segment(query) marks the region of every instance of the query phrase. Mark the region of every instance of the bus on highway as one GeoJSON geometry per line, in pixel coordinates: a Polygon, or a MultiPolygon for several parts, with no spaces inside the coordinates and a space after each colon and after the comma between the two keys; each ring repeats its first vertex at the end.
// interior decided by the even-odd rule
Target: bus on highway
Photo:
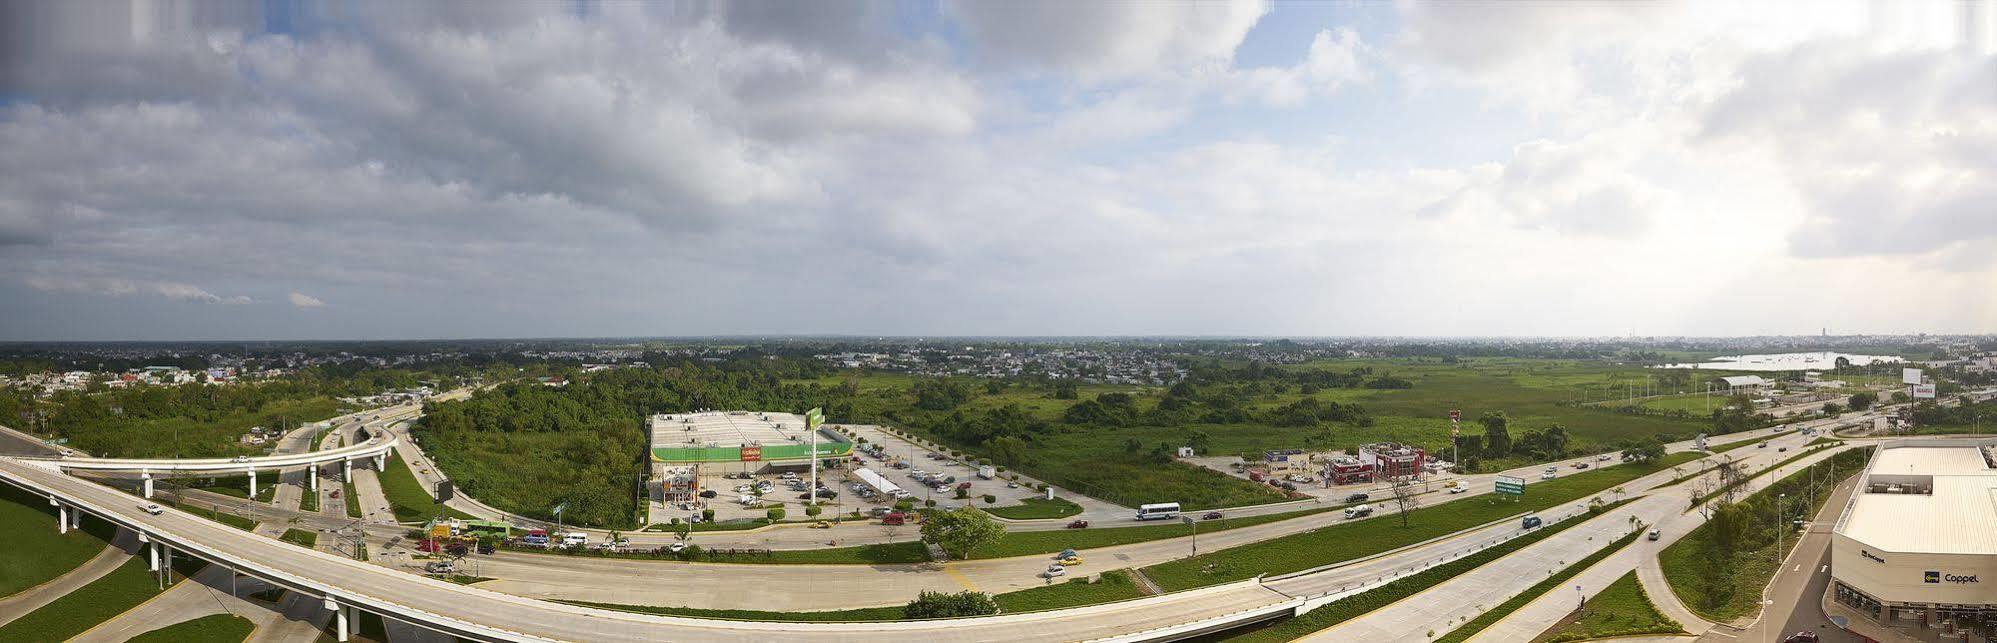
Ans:
{"type": "Polygon", "coordinates": [[[1135,516],[1137,520],[1171,519],[1179,516],[1181,509],[1179,503],[1142,504],[1138,509],[1135,516]]]}

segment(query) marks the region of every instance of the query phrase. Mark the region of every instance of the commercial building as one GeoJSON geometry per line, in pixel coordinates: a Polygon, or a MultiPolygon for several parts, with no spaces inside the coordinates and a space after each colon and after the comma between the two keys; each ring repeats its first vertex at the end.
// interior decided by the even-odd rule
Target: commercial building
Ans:
{"type": "MultiPolygon", "coordinates": [[[[808,462],[813,456],[811,435],[802,416],[786,413],[740,411],[710,412],[654,415],[650,419],[650,443],[653,462],[661,464],[808,462]]],[[[820,429],[817,438],[817,456],[823,458],[850,456],[852,444],[833,432],[820,429]]]]}
{"type": "Polygon", "coordinates": [[[1322,459],[1325,463],[1320,472],[1328,485],[1353,484],[1410,478],[1417,479],[1429,471],[1428,460],[1424,451],[1420,448],[1393,442],[1380,442],[1360,446],[1358,455],[1337,455],[1322,459]]]}
{"type": "Polygon", "coordinates": [[[1832,532],[1832,599],[1871,620],[1870,626],[1941,632],[1946,638],[1969,632],[1987,638],[1997,634],[1997,440],[1911,440],[1884,444],[1863,473],[1860,484],[1832,532]]]}

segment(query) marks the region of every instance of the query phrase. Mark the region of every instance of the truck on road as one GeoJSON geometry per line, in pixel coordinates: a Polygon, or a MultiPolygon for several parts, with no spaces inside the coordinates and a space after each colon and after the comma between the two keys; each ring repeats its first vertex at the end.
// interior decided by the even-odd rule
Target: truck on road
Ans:
{"type": "Polygon", "coordinates": [[[1362,504],[1344,509],[1344,517],[1350,519],[1367,516],[1373,512],[1373,507],[1366,504],[1362,504]]]}

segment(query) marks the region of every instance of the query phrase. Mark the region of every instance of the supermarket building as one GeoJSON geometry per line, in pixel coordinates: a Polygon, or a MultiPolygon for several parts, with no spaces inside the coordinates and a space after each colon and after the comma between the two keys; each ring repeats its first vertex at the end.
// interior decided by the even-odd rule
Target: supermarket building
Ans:
{"type": "Polygon", "coordinates": [[[1873,457],[1832,533],[1831,599],[1879,626],[1959,633],[1997,634],[1997,440],[1935,439],[1884,443],[1873,457]]]}

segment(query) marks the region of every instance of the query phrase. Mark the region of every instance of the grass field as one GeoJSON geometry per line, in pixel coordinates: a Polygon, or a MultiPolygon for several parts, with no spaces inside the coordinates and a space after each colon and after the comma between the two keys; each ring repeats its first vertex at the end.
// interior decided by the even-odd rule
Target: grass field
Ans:
{"type": "Polygon", "coordinates": [[[319,509],[319,492],[312,490],[309,486],[302,491],[300,498],[299,510],[305,512],[317,512],[319,509]]]}
{"type": "Polygon", "coordinates": [[[1040,497],[1026,498],[1021,505],[989,508],[985,512],[1003,518],[1018,520],[1064,518],[1079,514],[1084,510],[1073,502],[1057,497],[1050,500],[1040,497]]]}
{"type": "Polygon", "coordinates": [[[239,643],[247,638],[255,629],[254,623],[245,618],[231,614],[213,614],[178,623],[150,631],[130,639],[127,643],[239,643]]]}
{"type": "Polygon", "coordinates": [[[56,508],[48,506],[46,498],[29,494],[11,485],[0,484],[0,543],[5,543],[0,549],[0,597],[10,596],[63,575],[100,553],[110,539],[114,529],[109,524],[88,516],[83,520],[84,528],[58,535],[56,508]]]}
{"type": "MultiPolygon", "coordinates": [[[[973,559],[1000,558],[1055,553],[1068,548],[1081,549],[1114,546],[1190,535],[1190,528],[1171,526],[1131,526],[1098,528],[1008,532],[996,545],[974,552],[973,559]]],[[[1338,507],[1314,507],[1297,511],[1212,521],[1201,521],[1199,527],[1200,533],[1210,533],[1269,523],[1338,509],[1338,507]]]]}
{"type": "MultiPolygon", "coordinates": [[[[1318,369],[1343,372],[1362,367],[1414,382],[1408,389],[1324,388],[1307,395],[1297,386],[1268,387],[1246,404],[1249,411],[1259,413],[1309,397],[1325,402],[1360,403],[1374,419],[1370,427],[1327,423],[1332,449],[1387,439],[1412,444],[1437,452],[1449,444],[1448,410],[1460,409],[1468,420],[1498,410],[1512,418],[1512,436],[1558,424],[1571,435],[1570,450],[1589,453],[1623,440],[1661,435],[1686,439],[1710,427],[1702,412],[1681,418],[1621,414],[1585,403],[1612,397],[1608,390],[1662,375],[1633,365],[1575,360],[1476,358],[1447,363],[1436,358],[1321,360],[1279,367],[1292,370],[1318,369]]],[[[1209,435],[1211,453],[1252,454],[1271,449],[1304,448],[1314,428],[1277,426],[1255,422],[1164,426],[1080,427],[1059,423],[1066,408],[1106,392],[1133,393],[1139,411],[1156,407],[1163,387],[1080,386],[1078,400],[1061,400],[1036,387],[1007,386],[998,393],[981,393],[960,407],[967,416],[1014,404],[1036,419],[1054,423],[1055,430],[1035,436],[1017,469],[1060,487],[1121,504],[1176,501],[1191,510],[1272,502],[1281,496],[1269,487],[1190,467],[1149,462],[1127,452],[1126,443],[1134,439],[1144,446],[1182,443],[1195,430],[1209,435]]],[[[853,402],[858,415],[889,418],[911,406],[913,377],[889,374],[867,374],[810,380],[829,385],[851,380],[862,393],[853,402]]],[[[1531,464],[1525,458],[1486,458],[1487,468],[1531,464]]]]}
{"type": "Polygon", "coordinates": [[[295,529],[288,529],[281,535],[280,540],[300,545],[307,548],[312,548],[316,546],[318,534],[314,531],[295,529]]]}
{"type": "Polygon", "coordinates": [[[1281,574],[1362,557],[1449,534],[1522,512],[1545,510],[1597,496],[1631,480],[1701,457],[1699,453],[1676,453],[1652,462],[1624,464],[1544,481],[1531,481],[1520,500],[1501,499],[1494,494],[1481,495],[1409,512],[1410,526],[1403,528],[1398,517],[1384,516],[1341,524],[1145,567],[1143,572],[1160,587],[1170,591],[1217,584],[1267,574],[1281,574]]]}
{"type": "Polygon", "coordinates": [[[383,492],[389,502],[398,522],[422,522],[437,517],[440,507],[446,516],[454,518],[471,519],[476,517],[448,507],[441,507],[396,453],[392,452],[378,476],[383,492]]]}
{"type": "MultiPolygon", "coordinates": [[[[1095,583],[1081,578],[1051,583],[1046,586],[992,595],[1004,613],[1037,611],[1103,603],[1141,597],[1142,593],[1125,570],[1105,572],[1095,583]]],[[[854,622],[903,620],[903,606],[892,606],[809,612],[778,612],[747,610],[729,610],[627,605],[573,601],[556,601],[564,603],[630,612],[739,620],[751,620],[777,622],[854,622]]]]}
{"type": "MultiPolygon", "coordinates": [[[[926,547],[918,542],[899,542],[895,543],[802,550],[771,550],[764,554],[731,554],[704,549],[696,562],[755,564],[845,564],[864,565],[926,562],[930,560],[926,547]]],[[[504,547],[509,551],[532,554],[554,556],[572,555],[577,556],[623,558],[649,560],[676,560],[669,556],[656,556],[649,553],[630,553],[590,551],[586,553],[566,554],[536,548],[520,547],[504,547]]]]}
{"type": "MultiPolygon", "coordinates": [[[[154,573],[148,571],[146,561],[139,557],[133,557],[105,576],[0,627],[0,643],[61,641],[71,638],[160,594],[154,573]]],[[[173,579],[168,587],[207,564],[184,556],[175,560],[173,579]]]]}
{"type": "Polygon", "coordinates": [[[1544,640],[1551,643],[1651,634],[1683,634],[1682,626],[1659,612],[1646,595],[1632,570],[1612,583],[1587,602],[1579,619],[1564,623],[1547,634],[1544,640]]]}
{"type": "Polygon", "coordinates": [[[1222,638],[1227,641],[1278,643],[1298,639],[1389,605],[1584,522],[1579,519],[1557,523],[1452,561],[1440,564],[1407,577],[1394,580],[1363,593],[1336,601],[1309,612],[1302,616],[1274,621],[1250,629],[1237,631],[1222,638]]]}
{"type": "Polygon", "coordinates": [[[1512,613],[1551,591],[1564,587],[1567,581],[1608,556],[1628,545],[1643,534],[1643,530],[1634,530],[1627,535],[1567,566],[1495,607],[1481,614],[1438,639],[1436,643],[1455,643],[1466,640],[1508,616],[1512,613]]]}
{"type": "Polygon", "coordinates": [[[355,486],[352,482],[344,482],[342,489],[342,498],[346,507],[346,512],[349,518],[361,518],[363,513],[355,486]]]}

